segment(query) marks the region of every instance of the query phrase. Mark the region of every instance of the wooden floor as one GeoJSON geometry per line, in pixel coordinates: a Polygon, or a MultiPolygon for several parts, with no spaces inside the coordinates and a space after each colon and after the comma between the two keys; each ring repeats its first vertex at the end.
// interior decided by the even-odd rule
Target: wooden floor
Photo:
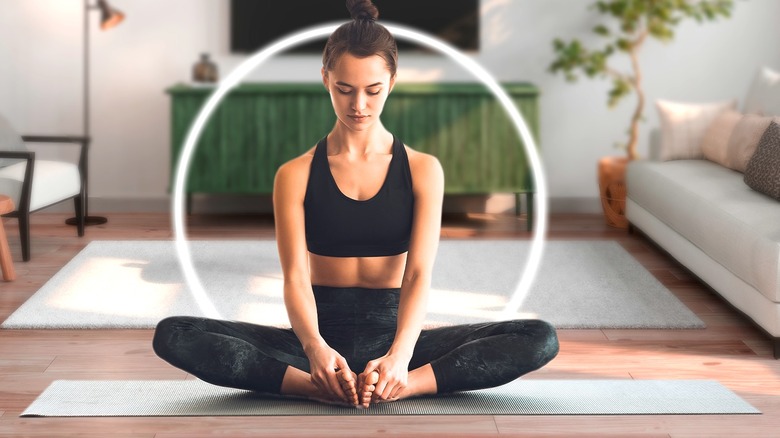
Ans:
{"type": "MultiPolygon", "coordinates": [[[[561,349],[559,356],[544,368],[525,377],[548,379],[716,379],[762,411],[763,415],[667,416],[524,416],[222,417],[95,418],[19,418],[19,414],[55,379],[184,379],[188,376],[157,358],[151,349],[151,330],[0,330],[0,436],[145,437],[166,438],[212,436],[440,436],[445,437],[502,436],[645,436],[649,437],[780,436],[780,362],[772,359],[769,341],[755,327],[644,237],[605,227],[599,215],[552,216],[548,236],[555,240],[613,240],[618,242],[708,324],[705,330],[560,330],[561,349]]],[[[170,239],[172,235],[168,214],[111,214],[106,225],[88,227],[85,238],[77,238],[75,228],[63,224],[63,214],[39,213],[32,216],[32,261],[23,263],[21,257],[16,219],[5,220],[18,277],[14,282],[0,282],[0,321],[5,319],[91,240],[170,239]]],[[[191,237],[205,239],[274,237],[272,216],[192,216],[188,226],[191,237]]],[[[529,237],[522,217],[489,215],[446,215],[443,221],[442,238],[529,237]]]]}

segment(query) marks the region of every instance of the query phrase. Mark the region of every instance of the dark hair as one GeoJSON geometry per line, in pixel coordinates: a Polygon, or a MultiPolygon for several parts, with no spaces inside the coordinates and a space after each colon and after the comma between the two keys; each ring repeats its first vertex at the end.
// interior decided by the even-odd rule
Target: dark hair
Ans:
{"type": "Polygon", "coordinates": [[[339,58],[345,53],[349,53],[359,58],[363,58],[375,55],[381,56],[385,61],[392,77],[396,74],[397,66],[397,47],[394,37],[387,29],[376,21],[379,14],[377,9],[371,0],[346,0],[346,6],[352,16],[353,20],[340,26],[330,35],[323,51],[323,66],[326,72],[333,70],[339,58]]]}

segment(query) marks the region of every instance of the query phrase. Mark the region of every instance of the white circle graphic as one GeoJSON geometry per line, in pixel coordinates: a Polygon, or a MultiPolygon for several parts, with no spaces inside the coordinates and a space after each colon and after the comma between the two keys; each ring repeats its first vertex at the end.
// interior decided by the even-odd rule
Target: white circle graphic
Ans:
{"type": "MultiPolygon", "coordinates": [[[[256,67],[279,52],[307,41],[328,36],[344,23],[338,22],[304,29],[278,40],[254,54],[239,65],[221,81],[200,110],[188,133],[176,167],[172,205],[172,216],[176,252],[188,287],[204,315],[211,318],[223,318],[208,296],[193,265],[191,254],[188,246],[184,221],[184,187],[197,140],[210,116],[223,97],[256,67]]],[[[534,226],[531,248],[515,289],[499,318],[509,318],[520,308],[536,275],[542,257],[547,226],[548,213],[546,180],[534,140],[523,118],[507,94],[488,71],[454,47],[432,35],[395,23],[381,22],[393,35],[425,45],[447,55],[483,82],[500,102],[514,124],[523,143],[527,156],[530,160],[538,202],[533,216],[534,226]]]]}

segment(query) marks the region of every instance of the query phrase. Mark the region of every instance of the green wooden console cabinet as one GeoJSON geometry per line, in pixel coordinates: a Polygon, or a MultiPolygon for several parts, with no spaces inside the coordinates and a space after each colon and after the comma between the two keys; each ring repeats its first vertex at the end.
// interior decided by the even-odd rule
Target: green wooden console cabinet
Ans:
{"type": "MultiPolygon", "coordinates": [[[[484,85],[476,83],[398,83],[394,88],[385,105],[381,118],[383,125],[412,149],[436,155],[445,171],[445,194],[515,193],[516,214],[520,213],[520,194],[527,194],[529,231],[531,226],[534,187],[530,165],[515,127],[499,102],[484,85]]],[[[186,184],[189,212],[192,193],[272,194],[275,172],[280,165],[311,148],[331,130],[336,120],[329,95],[321,83],[243,83],[229,92],[211,116],[197,144],[186,184]]],[[[171,96],[171,188],[179,156],[191,124],[215,87],[176,84],[165,91],[171,96]]],[[[503,87],[520,111],[538,145],[538,89],[529,83],[502,83],[503,87]]]]}

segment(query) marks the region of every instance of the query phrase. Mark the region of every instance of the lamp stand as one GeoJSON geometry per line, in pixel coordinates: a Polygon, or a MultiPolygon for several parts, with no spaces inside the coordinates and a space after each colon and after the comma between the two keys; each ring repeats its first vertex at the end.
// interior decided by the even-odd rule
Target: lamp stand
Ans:
{"type": "MultiPolygon", "coordinates": [[[[90,50],[89,39],[89,10],[98,8],[94,6],[90,6],[89,0],[84,0],[83,20],[84,30],[84,46],[83,53],[84,57],[83,68],[84,72],[83,97],[83,108],[84,112],[83,116],[84,136],[91,139],[90,132],[89,117],[90,113],[89,96],[89,54],[90,50]]],[[[90,216],[88,213],[88,204],[89,200],[88,193],[88,182],[89,168],[88,163],[89,151],[83,155],[83,168],[84,174],[82,178],[85,193],[84,202],[84,225],[97,225],[107,223],[107,218],[100,216],[90,216]]],[[[77,217],[70,218],[64,222],[69,225],[78,225],[77,217]]]]}

